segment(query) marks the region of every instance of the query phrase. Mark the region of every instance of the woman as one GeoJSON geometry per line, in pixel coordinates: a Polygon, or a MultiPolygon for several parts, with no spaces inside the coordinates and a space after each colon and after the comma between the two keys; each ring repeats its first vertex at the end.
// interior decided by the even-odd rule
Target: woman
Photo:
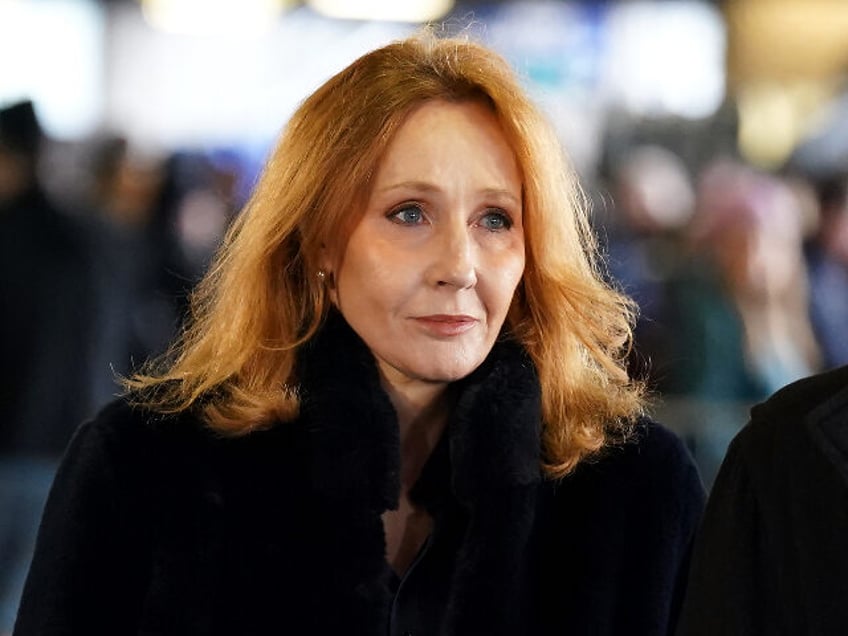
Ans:
{"type": "Polygon", "coordinates": [[[564,166],[555,138],[499,56],[471,42],[422,35],[367,54],[320,87],[294,114],[255,191],[194,300],[193,320],[163,371],[134,377],[131,394],[79,429],[48,504],[16,634],[267,634],[514,634],[583,633],[668,634],[676,616],[688,551],[704,498],[696,470],[677,438],[639,416],[642,396],[621,369],[630,331],[629,302],[602,284],[574,179],[564,166]]]}
{"type": "Polygon", "coordinates": [[[820,369],[820,354],[809,315],[807,275],[803,257],[803,215],[799,198],[785,181],[731,160],[719,159],[705,168],[698,181],[695,213],[688,231],[688,263],[669,287],[678,315],[672,335],[675,363],[670,365],[667,392],[676,394],[681,412],[690,416],[679,418],[690,427],[696,460],[707,487],[711,487],[731,439],[737,434],[751,407],[784,385],[820,369]]]}

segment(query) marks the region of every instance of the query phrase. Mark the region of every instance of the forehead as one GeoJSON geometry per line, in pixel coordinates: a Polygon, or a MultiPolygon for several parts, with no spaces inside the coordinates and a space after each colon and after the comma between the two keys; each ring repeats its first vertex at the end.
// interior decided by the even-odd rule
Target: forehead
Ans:
{"type": "Polygon", "coordinates": [[[418,177],[447,177],[448,166],[455,170],[457,155],[472,160],[462,165],[464,172],[489,173],[490,178],[520,181],[518,166],[514,152],[496,116],[490,107],[478,101],[459,101],[431,100],[417,107],[409,113],[388,143],[377,166],[376,183],[378,187],[388,181],[409,177],[411,172],[419,172],[418,177]]]}

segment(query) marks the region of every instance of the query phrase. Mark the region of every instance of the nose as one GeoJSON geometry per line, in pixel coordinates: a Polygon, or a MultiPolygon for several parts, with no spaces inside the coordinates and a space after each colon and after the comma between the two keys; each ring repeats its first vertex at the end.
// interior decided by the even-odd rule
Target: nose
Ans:
{"type": "Polygon", "coordinates": [[[463,224],[443,228],[434,242],[435,248],[431,263],[429,275],[430,282],[437,286],[450,286],[459,289],[473,288],[477,282],[477,272],[474,243],[470,234],[470,229],[463,224]]]}

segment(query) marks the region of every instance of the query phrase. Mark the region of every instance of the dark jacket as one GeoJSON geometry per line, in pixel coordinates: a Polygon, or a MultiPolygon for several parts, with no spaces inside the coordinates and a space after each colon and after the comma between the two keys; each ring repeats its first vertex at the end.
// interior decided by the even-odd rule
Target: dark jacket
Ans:
{"type": "Polygon", "coordinates": [[[79,422],[93,414],[91,399],[95,295],[90,236],[76,218],[56,207],[40,188],[33,187],[11,201],[0,202],[0,327],[0,456],[34,455],[58,458],[79,422]]]}
{"type": "Polygon", "coordinates": [[[697,543],[680,632],[681,636],[761,635],[819,636],[848,634],[848,430],[848,366],[793,383],[751,410],[751,421],[733,440],[713,488],[697,543]]]}
{"type": "Polygon", "coordinates": [[[48,504],[14,635],[144,635],[363,634],[623,634],[670,634],[681,600],[691,542],[704,500],[697,471],[680,441],[662,427],[644,420],[631,440],[556,483],[540,477],[540,389],[532,366],[518,346],[500,342],[484,364],[464,382],[448,429],[411,494],[431,512],[435,527],[422,553],[398,587],[386,562],[381,513],[397,504],[399,488],[399,442],[395,417],[369,350],[342,321],[334,321],[312,343],[300,360],[302,407],[298,420],[235,439],[219,439],[192,416],[160,417],[118,401],[80,429],[67,452],[48,504]]]}

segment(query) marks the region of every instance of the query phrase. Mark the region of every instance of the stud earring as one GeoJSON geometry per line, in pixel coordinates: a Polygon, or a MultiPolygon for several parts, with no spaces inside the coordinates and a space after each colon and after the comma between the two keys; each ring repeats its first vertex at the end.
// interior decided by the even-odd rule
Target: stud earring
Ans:
{"type": "Polygon", "coordinates": [[[325,280],[326,276],[326,272],[322,269],[321,269],[317,271],[317,277],[322,284],[325,280]]]}

